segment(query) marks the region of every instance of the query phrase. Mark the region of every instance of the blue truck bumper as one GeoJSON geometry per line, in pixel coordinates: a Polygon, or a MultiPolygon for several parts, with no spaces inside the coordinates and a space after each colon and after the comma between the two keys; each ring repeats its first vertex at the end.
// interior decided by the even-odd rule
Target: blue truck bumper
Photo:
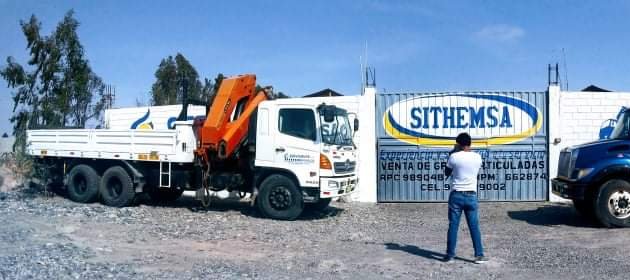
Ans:
{"type": "Polygon", "coordinates": [[[585,193],[587,185],[577,183],[557,178],[553,178],[552,181],[552,191],[554,194],[564,198],[569,199],[583,200],[585,197],[585,193]]]}

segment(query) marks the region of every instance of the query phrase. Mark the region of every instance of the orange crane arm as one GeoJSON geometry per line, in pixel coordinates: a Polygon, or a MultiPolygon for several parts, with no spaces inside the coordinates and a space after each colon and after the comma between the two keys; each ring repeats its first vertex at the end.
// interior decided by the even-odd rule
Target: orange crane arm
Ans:
{"type": "Polygon", "coordinates": [[[202,127],[199,128],[199,146],[196,152],[201,155],[209,155],[209,152],[215,152],[220,159],[224,159],[232,155],[246,136],[248,132],[248,123],[251,116],[254,111],[261,102],[268,99],[266,94],[262,91],[256,94],[254,92],[256,85],[256,79],[255,75],[242,75],[223,80],[216,96],[208,111],[206,119],[202,127]]]}

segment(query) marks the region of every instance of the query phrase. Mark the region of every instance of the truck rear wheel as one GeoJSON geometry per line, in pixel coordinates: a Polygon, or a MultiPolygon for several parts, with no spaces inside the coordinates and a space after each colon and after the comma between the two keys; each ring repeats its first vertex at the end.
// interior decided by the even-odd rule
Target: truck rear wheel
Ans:
{"type": "Polygon", "coordinates": [[[124,168],[117,166],[113,166],[106,170],[101,179],[100,187],[100,191],[103,203],[106,205],[116,207],[122,207],[130,205],[132,203],[135,196],[135,192],[131,178],[124,168]]]}
{"type": "Polygon", "coordinates": [[[86,203],[94,202],[98,198],[100,178],[97,172],[90,166],[84,164],[80,164],[73,167],[69,173],[67,178],[68,180],[68,186],[67,190],[69,198],[75,202],[86,203]]]}
{"type": "Polygon", "coordinates": [[[595,210],[598,220],[606,227],[630,227],[630,183],[624,180],[616,179],[612,179],[603,184],[598,193],[595,203],[595,210]]]}
{"type": "Polygon", "coordinates": [[[256,204],[260,212],[265,216],[269,218],[283,220],[295,220],[302,212],[304,208],[303,198],[300,190],[292,180],[282,175],[271,175],[264,180],[260,186],[259,192],[256,198],[256,204]]]}

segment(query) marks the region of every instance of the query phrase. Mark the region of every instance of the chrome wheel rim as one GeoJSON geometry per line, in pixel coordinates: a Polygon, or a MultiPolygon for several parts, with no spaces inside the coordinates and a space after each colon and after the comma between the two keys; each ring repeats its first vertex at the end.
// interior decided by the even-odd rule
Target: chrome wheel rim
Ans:
{"type": "Polygon", "coordinates": [[[624,190],[618,190],[610,195],[608,201],[608,209],[611,215],[618,219],[625,219],[630,217],[630,193],[624,190]]]}

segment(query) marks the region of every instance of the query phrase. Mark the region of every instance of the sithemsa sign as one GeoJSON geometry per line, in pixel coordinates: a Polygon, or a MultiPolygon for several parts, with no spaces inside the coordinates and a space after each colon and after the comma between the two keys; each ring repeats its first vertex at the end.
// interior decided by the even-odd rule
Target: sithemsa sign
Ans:
{"type": "Polygon", "coordinates": [[[383,113],[383,126],[386,133],[401,141],[415,145],[434,147],[449,147],[453,145],[455,137],[462,132],[467,132],[473,137],[473,146],[478,147],[509,144],[517,142],[536,134],[543,124],[543,114],[537,107],[519,98],[496,94],[438,94],[414,97],[394,103],[383,113]]]}

